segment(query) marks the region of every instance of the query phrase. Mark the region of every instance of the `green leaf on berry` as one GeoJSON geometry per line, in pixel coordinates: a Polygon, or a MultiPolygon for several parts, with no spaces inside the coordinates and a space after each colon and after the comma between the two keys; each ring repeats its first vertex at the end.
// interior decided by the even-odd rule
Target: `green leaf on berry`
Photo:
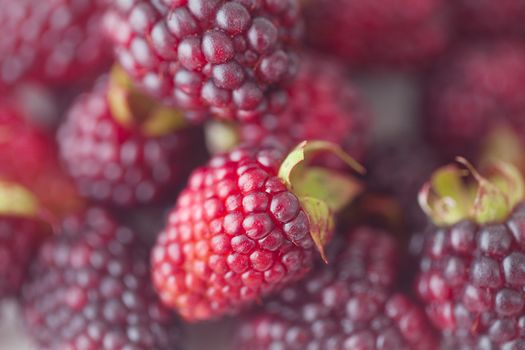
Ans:
{"type": "Polygon", "coordinates": [[[334,228],[334,220],[332,211],[324,201],[313,197],[299,197],[300,202],[309,219],[310,231],[311,236],[324,261],[327,262],[327,260],[324,248],[329,240],[334,228]]]}
{"type": "Polygon", "coordinates": [[[214,121],[216,120],[206,123],[205,130],[206,142],[208,150],[213,154],[217,154],[227,152],[231,150],[240,143],[240,137],[239,132],[237,128],[234,123],[223,121],[214,121]]]}
{"type": "Polygon", "coordinates": [[[0,181],[0,214],[6,216],[29,217],[37,217],[39,210],[39,203],[35,196],[30,191],[24,187],[13,183],[0,181]]]}
{"type": "Polygon", "coordinates": [[[517,204],[525,198],[525,184],[522,176],[518,169],[511,164],[499,161],[488,164],[484,169],[484,175],[481,175],[465,158],[457,158],[458,165],[454,164],[443,167],[433,175],[430,182],[424,185],[419,195],[419,201],[422,208],[436,225],[449,226],[464,220],[472,220],[480,224],[500,222],[505,220],[511,213],[517,204]]]}

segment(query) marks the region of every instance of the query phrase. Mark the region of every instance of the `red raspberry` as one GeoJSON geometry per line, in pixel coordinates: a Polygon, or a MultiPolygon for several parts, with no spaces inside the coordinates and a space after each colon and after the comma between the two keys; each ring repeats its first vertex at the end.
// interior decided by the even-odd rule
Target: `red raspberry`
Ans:
{"type": "Polygon", "coordinates": [[[457,21],[460,27],[468,33],[481,34],[485,35],[490,34],[525,34],[525,23],[522,18],[525,18],[525,3],[520,0],[501,0],[496,2],[492,0],[479,0],[475,1],[469,0],[461,0],[453,2],[457,12],[457,21]]]}
{"type": "Polygon", "coordinates": [[[321,266],[298,285],[287,288],[278,297],[271,300],[265,305],[263,310],[242,323],[237,335],[237,350],[254,350],[277,349],[287,350],[312,349],[411,349],[415,350],[438,349],[432,329],[425,319],[423,312],[404,295],[392,293],[392,285],[395,279],[395,266],[398,261],[399,255],[394,239],[383,232],[363,227],[355,230],[349,237],[348,241],[338,247],[339,251],[329,267],[321,266]]]}
{"type": "Polygon", "coordinates": [[[233,1],[229,0],[194,0],[172,1],[133,0],[129,1],[117,1],[107,17],[108,32],[116,46],[117,57],[121,65],[148,91],[192,112],[187,116],[194,119],[206,118],[208,110],[223,118],[251,119],[264,110],[277,110],[282,107],[282,93],[280,85],[290,79],[296,68],[295,46],[300,32],[298,0],[233,1]]]}
{"type": "Polygon", "coordinates": [[[0,40],[0,85],[5,84],[10,85],[22,79],[32,78],[44,81],[48,83],[59,83],[63,84],[87,77],[110,62],[110,52],[102,34],[101,26],[103,13],[106,7],[106,0],[83,1],[65,0],[0,0],[0,32],[4,34],[0,40]]]}
{"type": "Polygon", "coordinates": [[[67,349],[175,349],[179,347],[178,328],[172,314],[159,303],[150,282],[147,251],[129,229],[117,225],[105,212],[98,209],[90,209],[84,215],[65,218],[59,234],[44,244],[31,270],[31,280],[24,286],[22,301],[26,326],[41,350],[67,349]]]}
{"type": "MultiPolygon", "coordinates": [[[[333,176],[323,177],[318,184],[301,184],[299,179],[305,178],[308,173],[308,167],[294,170],[293,184],[288,178],[282,176],[283,168],[289,169],[290,163],[307,156],[307,149],[316,147],[314,143],[301,145],[286,158],[282,166],[283,153],[275,148],[237,148],[229,153],[213,157],[207,165],[194,171],[171,213],[167,226],[158,239],[152,258],[154,284],[164,303],[176,309],[186,319],[191,321],[204,320],[235,312],[266,295],[276,291],[289,282],[301,279],[311,267],[315,256],[315,245],[321,248],[331,235],[332,211],[338,210],[327,203],[347,188],[349,183],[339,183],[331,189],[337,192],[324,192],[324,188],[332,178],[335,182],[339,177],[333,176]]],[[[339,204],[347,203],[348,196],[339,204]]],[[[303,162],[293,163],[297,166],[303,162]]]]}
{"type": "Polygon", "coordinates": [[[510,170],[509,166],[500,165],[501,169],[492,172],[497,178],[480,179],[476,199],[467,197],[460,192],[471,188],[453,187],[453,183],[461,183],[465,176],[464,170],[450,167],[443,168],[424,189],[422,203],[438,226],[429,229],[425,237],[425,243],[417,285],[417,292],[425,303],[428,315],[442,333],[445,342],[452,349],[525,349],[525,293],[523,289],[525,281],[525,209],[523,188],[513,187],[516,180],[523,187],[523,181],[517,169],[510,170]],[[443,180],[448,181],[448,193],[443,192],[443,180]],[[434,190],[444,195],[433,200],[434,190]],[[502,205],[498,200],[499,196],[509,201],[502,205]],[[451,181],[451,173],[456,179],[451,181]]]}
{"type": "Polygon", "coordinates": [[[304,11],[306,22],[307,42],[314,47],[328,53],[335,54],[355,65],[372,65],[403,66],[408,67],[427,64],[444,51],[448,44],[450,35],[450,28],[448,12],[448,2],[444,0],[399,0],[393,1],[371,0],[313,0],[304,2],[304,11]]]}
{"type": "MultiPolygon", "coordinates": [[[[362,159],[366,149],[368,139],[369,113],[356,88],[347,80],[348,76],[345,67],[339,62],[322,57],[312,56],[306,56],[302,62],[297,79],[287,89],[289,96],[289,100],[284,111],[278,114],[270,113],[263,115],[260,121],[238,125],[238,137],[241,142],[253,145],[283,145],[290,149],[301,141],[318,139],[332,142],[342,146],[345,151],[358,159],[362,159]]],[[[220,133],[212,136],[223,137],[220,133]]]]}
{"type": "Polygon", "coordinates": [[[523,116],[525,112],[525,101],[522,97],[522,92],[525,88],[525,46],[518,42],[498,42],[478,43],[459,49],[439,66],[430,82],[428,90],[426,128],[429,135],[436,144],[439,150],[449,155],[466,155],[470,157],[476,156],[482,142],[488,134],[502,124],[509,126],[523,141],[525,137],[525,124],[523,116]]]}
{"type": "Polygon", "coordinates": [[[68,171],[74,179],[81,194],[96,201],[116,206],[134,206],[159,200],[177,187],[179,183],[204,156],[202,131],[196,127],[180,125],[182,117],[180,112],[162,106],[127,86],[118,86],[113,77],[109,83],[103,79],[92,91],[79,97],[70,110],[66,122],[61,126],[58,135],[61,156],[68,171]]]}

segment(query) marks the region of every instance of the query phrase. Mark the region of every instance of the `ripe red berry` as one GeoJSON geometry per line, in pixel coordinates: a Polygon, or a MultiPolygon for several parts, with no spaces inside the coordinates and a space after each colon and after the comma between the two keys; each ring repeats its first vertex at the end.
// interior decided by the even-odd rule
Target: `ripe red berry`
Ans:
{"type": "Polygon", "coordinates": [[[306,40],[312,46],[325,52],[337,55],[355,65],[378,65],[412,67],[414,65],[427,65],[447,48],[450,37],[451,27],[448,14],[448,2],[443,0],[398,0],[394,1],[368,0],[311,0],[303,3],[306,26],[306,40]]]}
{"type": "Polygon", "coordinates": [[[296,66],[295,49],[300,31],[298,0],[266,1],[197,0],[179,1],[157,1],[135,0],[116,2],[106,18],[108,32],[116,47],[117,60],[139,84],[150,92],[191,112],[187,116],[195,120],[207,117],[209,110],[223,118],[251,119],[263,111],[271,109],[273,99],[281,97],[280,86],[293,76],[296,66]]]}
{"type": "Polygon", "coordinates": [[[320,142],[313,142],[308,144],[302,144],[283,161],[285,154],[276,148],[238,148],[226,154],[215,156],[206,165],[194,171],[171,213],[168,223],[158,240],[152,256],[153,280],[157,290],[164,303],[174,308],[186,319],[192,321],[211,319],[226,314],[231,314],[269,294],[278,290],[288,283],[302,278],[311,267],[314,260],[316,244],[320,249],[330,237],[332,229],[332,214],[348,201],[355,192],[351,181],[329,172],[322,173],[316,172],[320,180],[314,184],[309,167],[297,169],[304,158],[320,148],[334,150],[335,146],[320,142]],[[332,191],[326,187],[333,183],[332,191]]]}
{"type": "Polygon", "coordinates": [[[115,223],[103,210],[89,209],[85,214],[69,217],[63,221],[59,233],[43,245],[31,269],[31,280],[24,286],[22,300],[25,322],[30,334],[40,349],[46,350],[63,349],[153,349],[166,350],[179,348],[179,331],[172,314],[159,303],[150,282],[147,251],[130,230],[115,223]]]}
{"type": "Polygon", "coordinates": [[[525,125],[522,117],[525,111],[525,101],[522,97],[522,92],[525,87],[525,46],[517,41],[476,43],[462,48],[451,55],[437,68],[430,82],[427,95],[427,107],[426,130],[440,151],[452,156],[461,155],[476,157],[481,145],[490,132],[501,126],[510,127],[520,139],[525,140],[525,125]]]}
{"type": "Polygon", "coordinates": [[[110,51],[101,30],[102,16],[106,7],[106,0],[83,1],[65,0],[0,0],[0,30],[3,34],[0,39],[0,85],[10,85],[22,79],[32,78],[49,83],[56,83],[67,84],[75,80],[86,78],[109,63],[110,59],[110,51]]]}
{"type": "Polygon", "coordinates": [[[109,82],[103,79],[92,91],[79,97],[69,111],[66,122],[61,126],[58,135],[61,156],[68,171],[75,181],[80,193],[86,197],[107,204],[122,207],[127,207],[146,204],[159,200],[178,188],[179,183],[204,156],[202,130],[185,124],[180,111],[164,107],[131,87],[117,82],[118,70],[114,72],[109,82]]]}
{"type": "MultiPolygon", "coordinates": [[[[366,105],[359,95],[357,88],[350,83],[345,67],[339,62],[320,56],[307,55],[303,58],[297,78],[287,89],[289,97],[288,101],[283,101],[285,105],[283,112],[277,114],[273,113],[266,113],[257,122],[243,123],[233,126],[240,142],[252,145],[283,145],[290,149],[298,143],[304,140],[324,140],[338,144],[348,153],[358,159],[363,159],[368,143],[368,128],[370,123],[369,112],[366,105]]],[[[213,127],[209,136],[213,145],[225,142],[223,133],[217,133],[213,127]]]]}
{"type": "Polygon", "coordinates": [[[428,315],[435,325],[441,330],[445,344],[454,349],[520,349],[525,347],[524,325],[525,315],[525,296],[523,288],[525,281],[525,230],[524,183],[517,169],[505,164],[500,164],[486,172],[492,177],[484,178],[471,169],[478,183],[474,188],[464,187],[465,170],[452,166],[444,167],[435,174],[431,182],[424,187],[421,202],[437,226],[427,231],[417,284],[417,292],[425,304],[428,315]],[[448,192],[442,192],[446,183],[448,192]]]}
{"type": "Polygon", "coordinates": [[[284,350],[315,349],[409,349],[413,350],[438,349],[438,344],[434,338],[433,331],[418,306],[410,301],[406,296],[392,292],[392,287],[396,277],[396,265],[399,261],[399,254],[394,239],[383,232],[364,227],[354,230],[347,240],[340,243],[328,266],[321,266],[297,285],[285,289],[275,298],[271,299],[264,305],[263,309],[242,322],[237,334],[237,350],[249,350],[280,349],[284,350]]]}

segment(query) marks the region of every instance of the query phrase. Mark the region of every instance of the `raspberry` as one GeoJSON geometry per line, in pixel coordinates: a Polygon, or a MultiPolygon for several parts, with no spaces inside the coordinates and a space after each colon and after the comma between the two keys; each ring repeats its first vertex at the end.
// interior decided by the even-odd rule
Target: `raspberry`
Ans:
{"type": "Polygon", "coordinates": [[[306,40],[312,46],[327,53],[335,54],[355,65],[378,65],[411,67],[415,65],[424,65],[429,63],[446,49],[451,35],[448,12],[448,2],[443,0],[425,0],[421,1],[407,0],[400,1],[362,0],[312,0],[304,3],[304,11],[306,26],[306,40]]]}
{"type": "MultiPolygon", "coordinates": [[[[524,183],[518,170],[500,165],[487,174],[494,174],[494,178],[483,178],[475,173],[479,181],[476,198],[469,202],[464,214],[456,205],[466,198],[461,196],[461,188],[449,186],[449,194],[442,197],[455,208],[448,211],[439,208],[442,204],[427,195],[426,188],[422,194],[422,203],[437,226],[431,227],[424,237],[425,241],[420,267],[420,274],[417,280],[417,292],[426,305],[427,313],[435,325],[441,330],[445,342],[453,349],[522,349],[525,345],[524,321],[525,317],[523,286],[525,282],[523,268],[525,264],[525,205],[523,201],[523,191],[508,185],[517,181],[524,183]],[[494,196],[501,196],[508,200],[504,210],[494,196]],[[454,220],[450,220],[447,215],[455,215],[454,220]],[[492,193],[485,193],[491,187],[492,193]]],[[[455,182],[450,176],[455,176],[457,180],[463,181],[465,177],[464,169],[455,169],[448,166],[437,172],[431,185],[431,191],[441,191],[442,186],[437,179],[447,176],[449,184],[455,182]]]]}
{"type": "Polygon", "coordinates": [[[498,42],[477,43],[459,49],[439,66],[430,82],[427,95],[427,111],[426,126],[427,132],[439,149],[446,154],[455,156],[459,154],[471,157],[476,156],[482,142],[490,132],[503,124],[508,126],[523,140],[525,136],[525,125],[522,116],[525,111],[525,102],[520,95],[525,86],[525,46],[518,42],[506,41],[498,42]]]}
{"type": "MultiPolygon", "coordinates": [[[[338,177],[333,174],[314,184],[303,187],[299,179],[308,178],[308,167],[297,168],[294,172],[294,184],[281,174],[297,159],[305,159],[319,143],[301,144],[284,160],[284,153],[276,148],[260,148],[240,147],[228,153],[213,157],[207,165],[194,171],[170,215],[167,226],[158,239],[152,255],[153,280],[159,294],[164,303],[176,309],[186,320],[193,321],[211,319],[226,314],[232,314],[258,300],[263,296],[281,289],[285,284],[302,278],[311,267],[315,256],[315,245],[320,249],[329,238],[332,230],[332,211],[339,210],[327,203],[347,188],[348,183],[340,182],[324,194],[326,185],[332,180],[338,182],[338,177]],[[313,200],[316,195],[319,200],[313,200]]],[[[349,195],[337,207],[348,201],[349,195]]],[[[305,164],[301,160],[294,165],[305,164]]]]}
{"type": "Polygon", "coordinates": [[[178,327],[172,315],[158,301],[149,281],[147,251],[128,228],[119,226],[101,209],[88,209],[85,214],[66,218],[62,223],[60,233],[44,244],[31,270],[31,279],[23,288],[22,304],[26,326],[41,350],[62,349],[178,349],[178,327]]]}
{"type": "Polygon", "coordinates": [[[292,77],[296,68],[295,48],[300,31],[298,0],[237,1],[221,0],[206,1],[202,0],[174,1],[165,0],[159,1],[135,0],[117,2],[106,18],[107,30],[116,47],[117,59],[139,84],[151,93],[189,111],[188,118],[199,119],[206,117],[208,110],[223,118],[252,119],[261,112],[278,108],[273,101],[283,96],[280,86],[292,77]]]}
{"type": "Polygon", "coordinates": [[[0,85],[4,84],[8,86],[22,79],[31,78],[50,83],[68,84],[73,80],[82,79],[107,65],[110,60],[109,49],[102,34],[101,26],[103,13],[106,7],[106,0],[85,1],[63,0],[44,0],[36,2],[32,0],[0,0],[0,32],[4,33],[0,41],[0,85]]]}
{"type": "Polygon", "coordinates": [[[257,122],[239,124],[239,137],[242,142],[254,145],[266,144],[273,145],[277,144],[284,145],[290,149],[301,141],[318,139],[332,142],[341,145],[345,151],[358,159],[362,158],[365,152],[368,137],[369,113],[356,88],[347,81],[347,73],[343,65],[336,61],[316,56],[306,56],[301,63],[301,67],[297,78],[291,86],[287,89],[290,97],[285,110],[280,114],[267,113],[257,122]]]}
{"type": "Polygon", "coordinates": [[[518,0],[505,0],[496,2],[489,0],[474,1],[468,0],[461,0],[454,3],[455,9],[457,13],[457,22],[462,30],[468,33],[485,35],[490,34],[525,34],[525,25],[523,21],[525,17],[525,2],[518,0]]]}
{"type": "Polygon", "coordinates": [[[169,194],[190,171],[194,164],[198,162],[203,154],[203,135],[199,128],[177,125],[173,128],[169,123],[176,122],[181,118],[180,113],[160,106],[143,95],[138,94],[130,88],[117,86],[113,79],[108,83],[103,79],[92,91],[79,97],[70,110],[66,122],[61,126],[58,135],[61,156],[68,171],[74,179],[81,194],[91,199],[114,206],[127,207],[154,202],[169,194]],[[153,131],[147,121],[158,121],[159,115],[161,119],[160,130],[155,123],[153,131]],[[124,100],[115,100],[123,96],[124,100]],[[191,150],[192,157],[187,157],[191,150]],[[115,105],[109,103],[114,100],[115,105]]]}
{"type": "Polygon", "coordinates": [[[398,261],[399,255],[394,239],[383,232],[365,227],[355,229],[344,244],[338,246],[339,251],[329,267],[321,266],[298,285],[287,288],[277,297],[268,301],[263,310],[242,323],[237,335],[237,350],[259,349],[390,349],[438,349],[432,330],[425,319],[424,313],[404,295],[393,293],[391,288],[395,278],[395,265],[398,261]]]}

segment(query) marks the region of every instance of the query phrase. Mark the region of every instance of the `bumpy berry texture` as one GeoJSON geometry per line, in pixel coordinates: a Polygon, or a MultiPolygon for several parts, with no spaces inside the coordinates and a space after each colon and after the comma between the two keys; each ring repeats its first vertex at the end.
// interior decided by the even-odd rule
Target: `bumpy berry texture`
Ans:
{"type": "Polygon", "coordinates": [[[113,349],[179,349],[179,331],[171,313],[161,305],[157,299],[149,279],[148,252],[129,229],[119,226],[104,212],[98,209],[91,209],[81,216],[70,217],[63,221],[59,234],[44,244],[31,270],[31,280],[24,286],[22,300],[25,322],[31,335],[41,350],[70,349],[108,350],[113,349]]]}
{"type": "Polygon", "coordinates": [[[348,153],[358,159],[363,157],[367,144],[367,134],[369,123],[369,113],[356,88],[349,82],[346,70],[340,63],[321,57],[307,56],[302,59],[300,69],[296,80],[287,88],[289,99],[284,112],[277,114],[269,113],[264,115],[257,123],[244,123],[239,126],[241,141],[254,145],[267,144],[281,144],[291,149],[295,145],[304,140],[325,140],[338,144],[348,153]]]}
{"type": "Polygon", "coordinates": [[[437,327],[441,330],[448,345],[455,349],[469,350],[480,349],[525,349],[525,296],[523,288],[525,281],[525,230],[525,205],[520,205],[505,223],[478,226],[466,220],[446,229],[434,228],[427,233],[425,246],[421,264],[421,271],[417,284],[417,292],[426,304],[427,313],[437,327]]]}
{"type": "Polygon", "coordinates": [[[49,212],[59,216],[72,211],[81,206],[78,194],[72,181],[61,169],[55,144],[50,137],[29,123],[25,115],[18,106],[6,101],[0,101],[0,128],[2,136],[0,138],[0,179],[15,182],[30,189],[49,212]]]}
{"type": "Polygon", "coordinates": [[[298,0],[231,1],[227,0],[207,0],[159,1],[135,0],[116,2],[113,10],[106,17],[108,32],[115,44],[118,61],[135,79],[142,86],[150,92],[192,112],[188,116],[194,119],[202,119],[208,110],[223,118],[252,119],[264,110],[277,110],[282,108],[283,93],[278,87],[292,77],[296,69],[295,47],[300,33],[298,0]]]}
{"type": "Polygon", "coordinates": [[[377,0],[314,0],[303,2],[306,27],[306,40],[312,46],[325,52],[337,55],[355,65],[365,65],[370,66],[379,65],[408,67],[415,65],[426,65],[444,51],[448,44],[450,27],[447,11],[447,1],[439,0],[424,0],[420,1],[408,0],[385,1],[377,0]]]}
{"type": "Polygon", "coordinates": [[[483,34],[481,35],[494,34],[498,35],[505,34],[525,34],[525,24],[522,19],[525,18],[525,2],[518,0],[505,0],[496,2],[489,0],[474,1],[470,0],[461,0],[454,2],[454,6],[457,12],[457,20],[460,27],[466,32],[472,34],[483,34]]]}
{"type": "Polygon", "coordinates": [[[5,33],[0,40],[0,85],[10,85],[22,79],[31,78],[43,81],[47,83],[68,83],[76,79],[83,79],[108,64],[110,60],[110,50],[105,41],[101,27],[103,13],[106,7],[106,0],[85,1],[63,0],[44,0],[40,1],[26,0],[0,0],[0,6],[2,10],[0,14],[0,32],[5,33]]]}
{"type": "Polygon", "coordinates": [[[33,257],[36,253],[40,244],[47,235],[49,228],[44,225],[41,221],[35,219],[29,218],[0,215],[0,299],[17,294],[26,277],[27,270],[33,257]]]}
{"type": "Polygon", "coordinates": [[[236,312],[241,308],[257,301],[264,295],[274,292],[287,283],[302,278],[311,267],[316,253],[310,233],[309,220],[295,195],[289,191],[276,174],[285,154],[273,148],[252,149],[248,148],[238,148],[229,153],[213,157],[207,165],[194,171],[169,218],[167,226],[158,239],[152,258],[154,284],[163,302],[176,309],[186,319],[192,321],[208,319],[236,312]]]}
{"type": "Polygon", "coordinates": [[[474,157],[479,150],[480,144],[490,131],[503,124],[513,129],[520,138],[525,139],[525,125],[522,117],[525,110],[525,101],[522,97],[522,92],[525,87],[525,46],[518,42],[504,41],[472,44],[461,48],[441,63],[429,83],[426,106],[426,131],[441,151],[453,156],[460,155],[474,157]]]}
{"type": "Polygon", "coordinates": [[[92,91],[79,97],[69,111],[66,122],[61,126],[58,135],[61,156],[67,170],[74,180],[81,194],[91,199],[114,206],[127,207],[146,204],[159,200],[164,196],[177,189],[179,183],[204,156],[202,130],[194,127],[184,127],[176,131],[150,136],[138,124],[128,125],[116,119],[109,104],[109,86],[103,79],[92,91]]]}
{"type": "Polygon", "coordinates": [[[277,297],[268,301],[263,310],[242,323],[237,335],[237,350],[247,350],[280,349],[284,350],[315,349],[418,349],[438,349],[431,328],[425,319],[423,312],[404,295],[392,293],[391,289],[396,277],[396,266],[399,256],[394,239],[383,232],[364,227],[355,230],[346,241],[338,246],[339,250],[332,258],[329,266],[321,266],[298,285],[287,288],[277,297]]]}

